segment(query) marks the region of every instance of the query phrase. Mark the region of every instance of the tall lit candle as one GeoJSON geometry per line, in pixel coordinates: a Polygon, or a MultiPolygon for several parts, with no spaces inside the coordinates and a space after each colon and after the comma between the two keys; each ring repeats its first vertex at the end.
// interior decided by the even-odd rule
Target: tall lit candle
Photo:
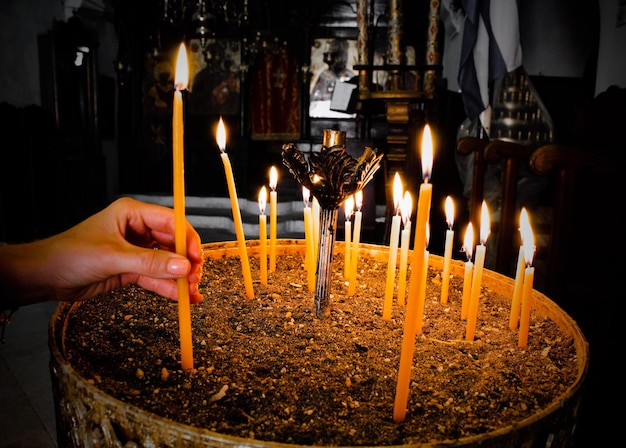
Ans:
{"type": "Polygon", "coordinates": [[[260,213],[259,214],[259,241],[260,249],[259,253],[260,273],[260,284],[266,285],[268,281],[267,251],[267,218],[265,213],[267,201],[267,190],[265,186],[260,189],[258,201],[260,213]]]}
{"type": "Polygon", "coordinates": [[[449,290],[450,272],[452,249],[454,238],[453,224],[454,222],[454,204],[451,197],[447,196],[445,203],[445,210],[446,220],[448,227],[446,234],[444,250],[444,262],[442,276],[441,303],[443,304],[447,303],[449,290]]]}
{"type": "MultiPolygon", "coordinates": [[[[522,243],[519,248],[515,280],[511,305],[509,324],[510,330],[516,330],[518,326],[521,303],[522,289],[524,279],[525,263],[523,240],[522,238],[522,243]]],[[[520,219],[520,231],[521,229],[521,223],[522,219],[529,219],[523,215],[527,214],[526,208],[522,208],[520,219]]]]}
{"type": "Polygon", "coordinates": [[[302,192],[304,204],[304,219],[305,241],[306,248],[305,253],[305,268],[307,275],[308,287],[309,291],[314,291],[315,287],[316,266],[316,262],[314,258],[314,252],[313,229],[311,207],[309,206],[310,192],[304,185],[302,188],[302,192]]]}
{"type": "Polygon", "coordinates": [[[276,190],[278,177],[278,173],[276,168],[273,165],[270,170],[269,178],[270,194],[270,253],[269,270],[273,273],[276,269],[276,256],[277,234],[277,194],[276,190]]]}
{"type": "Polygon", "coordinates": [[[231,164],[228,155],[225,151],[226,143],[226,129],[222,118],[220,116],[217,132],[217,142],[221,152],[221,156],[225,171],[232,211],[239,251],[240,258],[244,280],[245,289],[247,298],[251,299],[254,297],[254,293],[251,273],[242,221],[241,212],[239,207],[237,193],[231,164]]]}
{"type": "Polygon", "coordinates": [[[397,252],[398,248],[401,219],[400,212],[400,205],[402,201],[402,194],[403,188],[399,173],[395,172],[393,187],[394,211],[390,232],[390,239],[388,253],[388,266],[386,280],[386,285],[382,317],[386,320],[390,320],[392,307],[394,289],[395,287],[395,279],[397,260],[397,252]]]}
{"type": "Polygon", "coordinates": [[[345,232],[344,259],[344,279],[349,280],[351,268],[350,269],[351,257],[351,236],[352,232],[351,219],[354,209],[354,196],[350,195],[344,202],[345,220],[344,234],[345,232]]]}
{"type": "Polygon", "coordinates": [[[466,230],[463,246],[463,250],[466,254],[467,258],[464,268],[464,276],[462,298],[461,317],[463,320],[467,319],[468,314],[471,291],[473,271],[473,264],[472,260],[474,241],[474,235],[472,223],[470,222],[466,230]]]}
{"type": "Polygon", "coordinates": [[[486,250],[486,243],[490,230],[490,218],[488,209],[485,201],[483,201],[481,215],[480,244],[476,246],[475,263],[474,269],[468,314],[468,318],[466,332],[466,341],[473,341],[475,333],[479,306],[480,291],[481,287],[483,270],[486,250]]]}
{"type": "MultiPolygon", "coordinates": [[[[393,418],[395,422],[401,422],[405,420],[415,342],[415,327],[414,323],[417,317],[418,309],[417,298],[422,276],[422,270],[427,267],[424,262],[424,257],[418,255],[411,258],[411,274],[409,284],[408,300],[405,317],[404,328],[394,407],[393,418]]],[[[413,248],[413,254],[423,254],[426,248],[426,226],[429,219],[432,194],[432,186],[429,182],[433,161],[433,145],[430,127],[426,125],[423,132],[421,148],[422,169],[424,180],[420,187],[416,217],[416,227],[413,248]]]]}
{"type": "Polygon", "coordinates": [[[362,215],[363,193],[361,189],[355,193],[355,203],[356,209],[354,223],[351,257],[351,263],[350,267],[351,271],[349,280],[348,293],[349,296],[354,295],[356,288],[356,281],[358,264],[360,249],[360,238],[362,222],[362,215]]]}
{"type": "Polygon", "coordinates": [[[518,347],[523,348],[527,348],[528,344],[528,335],[530,323],[530,317],[533,304],[533,294],[532,296],[534,277],[534,268],[532,264],[534,258],[535,248],[535,244],[534,237],[528,214],[524,213],[521,218],[520,229],[522,236],[524,255],[526,262],[526,266],[524,274],[519,330],[518,339],[518,347]]]}
{"type": "MultiPolygon", "coordinates": [[[[182,90],[187,89],[189,73],[187,55],[185,45],[181,44],[179,49],[176,66],[174,99],[173,104],[172,138],[173,142],[173,201],[175,217],[175,247],[177,254],[187,256],[186,235],[185,200],[184,165],[184,130],[182,90]]],[[[193,357],[189,289],[188,277],[177,278],[178,298],[178,311],[182,369],[193,369],[193,357]]]]}
{"type": "Polygon", "coordinates": [[[401,210],[403,225],[400,240],[400,259],[399,274],[397,298],[397,302],[399,306],[405,305],[406,284],[407,277],[408,257],[409,246],[410,242],[411,226],[412,198],[409,191],[405,191],[402,203],[401,210]]]}

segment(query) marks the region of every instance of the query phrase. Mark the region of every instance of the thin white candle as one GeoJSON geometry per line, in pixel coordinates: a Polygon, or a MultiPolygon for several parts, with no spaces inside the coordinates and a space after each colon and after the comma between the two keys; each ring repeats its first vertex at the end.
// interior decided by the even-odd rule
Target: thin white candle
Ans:
{"type": "Polygon", "coordinates": [[[356,281],[358,264],[360,249],[360,241],[362,221],[362,215],[363,193],[360,189],[355,195],[355,201],[356,209],[354,223],[351,257],[350,274],[348,290],[348,295],[350,296],[354,294],[356,290],[356,281]]]}
{"type": "Polygon", "coordinates": [[[270,254],[269,269],[273,274],[276,270],[276,256],[277,234],[277,194],[276,190],[278,177],[278,173],[276,168],[273,165],[270,170],[269,180],[270,192],[270,254]]]}
{"type": "Polygon", "coordinates": [[[412,199],[409,191],[405,191],[402,203],[401,212],[403,223],[403,227],[400,240],[400,257],[399,276],[397,298],[398,305],[403,306],[405,303],[406,287],[408,260],[408,254],[410,241],[411,227],[412,199]]]}
{"type": "Polygon", "coordinates": [[[260,213],[259,214],[259,241],[260,249],[259,253],[260,273],[260,283],[266,286],[268,279],[267,252],[267,218],[265,213],[267,201],[267,190],[265,186],[260,189],[258,201],[260,213]]]}
{"type": "Polygon", "coordinates": [[[448,227],[446,234],[444,250],[444,262],[442,276],[441,303],[443,304],[447,303],[449,291],[450,272],[452,249],[454,238],[453,224],[454,222],[454,204],[451,197],[447,196],[445,203],[445,208],[446,220],[448,227]]]}
{"type": "Polygon", "coordinates": [[[402,192],[403,188],[399,173],[395,172],[393,187],[394,209],[394,215],[392,219],[390,234],[387,275],[386,280],[386,285],[382,317],[386,320],[390,320],[392,307],[393,296],[395,285],[395,278],[397,259],[397,254],[401,219],[400,212],[400,206],[402,198],[402,192]]]}

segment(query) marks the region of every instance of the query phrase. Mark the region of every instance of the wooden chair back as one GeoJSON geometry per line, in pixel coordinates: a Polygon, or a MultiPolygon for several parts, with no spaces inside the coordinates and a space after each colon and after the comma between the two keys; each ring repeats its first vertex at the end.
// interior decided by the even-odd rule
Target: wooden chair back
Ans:
{"type": "Polygon", "coordinates": [[[564,287],[564,276],[571,257],[576,256],[572,251],[572,234],[579,204],[582,200],[578,193],[580,171],[606,174],[617,173],[621,165],[599,155],[562,145],[546,144],[536,148],[531,146],[500,140],[490,141],[474,137],[464,137],[457,142],[457,151],[464,155],[473,154],[473,174],[471,192],[469,199],[469,218],[475,229],[480,227],[481,206],[484,196],[485,171],[488,164],[503,162],[502,178],[501,205],[498,219],[492,221],[492,233],[495,238],[495,270],[505,275],[513,276],[520,242],[518,230],[520,210],[518,195],[519,168],[525,163],[533,174],[547,177],[553,197],[545,201],[534,211],[536,219],[533,224],[537,245],[536,262],[541,263],[541,290],[549,295],[558,295],[564,287]]]}

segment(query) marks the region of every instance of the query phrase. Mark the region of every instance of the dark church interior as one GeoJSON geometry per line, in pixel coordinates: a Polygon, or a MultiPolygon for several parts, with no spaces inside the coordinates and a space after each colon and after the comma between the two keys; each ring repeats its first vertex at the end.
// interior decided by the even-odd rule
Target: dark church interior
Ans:
{"type": "MultiPolygon", "coordinates": [[[[190,87],[184,92],[185,186],[189,198],[227,198],[228,194],[215,131],[221,117],[228,131],[227,152],[231,158],[240,199],[255,202],[272,166],[278,167],[280,202],[302,202],[301,188],[282,162],[282,145],[294,142],[306,155],[320,150],[324,129],[345,131],[347,152],[357,158],[367,145],[384,154],[382,166],[365,191],[363,241],[374,244],[389,244],[389,218],[393,215],[392,179],[398,171],[415,199],[421,183],[420,140],[425,123],[432,127],[435,145],[430,251],[442,255],[446,223],[443,203],[451,195],[456,204],[454,258],[462,260],[463,230],[473,222],[483,197],[494,206],[494,228],[488,247],[488,268],[513,278],[520,203],[537,214],[542,238],[537,244],[537,287],[575,319],[589,343],[592,362],[572,447],[615,446],[620,435],[617,397],[624,392],[613,356],[620,356],[618,319],[624,306],[619,280],[625,266],[619,210],[624,202],[623,166],[626,147],[621,129],[626,121],[626,75],[622,64],[621,83],[597,89],[600,49],[600,5],[608,2],[519,1],[520,37],[525,59],[543,65],[545,29],[539,25],[543,8],[567,7],[560,25],[572,39],[555,42],[556,54],[575,60],[577,74],[549,76],[525,64],[490,84],[493,110],[489,137],[468,120],[456,77],[451,79],[446,57],[453,52],[448,19],[467,2],[369,0],[365,18],[356,19],[360,0],[335,1],[235,0],[113,0],[82,3],[68,20],[49,19],[49,28],[37,34],[40,104],[14,105],[0,97],[0,131],[4,138],[0,184],[0,242],[11,244],[44,238],[71,227],[121,196],[166,199],[172,196],[172,106],[175,56],[184,41],[190,62],[190,87]],[[396,41],[389,36],[390,25],[398,20],[402,25],[396,41]],[[103,48],[114,54],[113,60],[102,60],[103,48]],[[537,190],[526,189],[524,181],[537,181],[537,190]],[[114,41],[102,29],[114,29],[114,41]],[[357,45],[365,38],[365,52],[357,45]]],[[[51,393],[39,382],[45,402],[33,404],[28,392],[0,392],[0,447],[55,446],[54,415],[49,415],[51,393]],[[8,409],[8,401],[25,410],[8,409]]],[[[29,365],[9,346],[27,315],[22,309],[7,328],[7,345],[1,347],[0,376],[14,382],[15,362],[29,365]]],[[[234,232],[202,228],[203,243],[234,239],[234,232]]],[[[189,214],[230,216],[230,210],[189,208],[189,214]]],[[[38,313],[44,335],[51,308],[38,313]]],[[[243,218],[253,223],[257,215],[248,212],[243,218]]],[[[339,218],[337,240],[342,238],[343,226],[339,218]]],[[[15,391],[30,387],[17,381],[15,391]]],[[[283,237],[303,238],[299,231],[283,237]]]]}

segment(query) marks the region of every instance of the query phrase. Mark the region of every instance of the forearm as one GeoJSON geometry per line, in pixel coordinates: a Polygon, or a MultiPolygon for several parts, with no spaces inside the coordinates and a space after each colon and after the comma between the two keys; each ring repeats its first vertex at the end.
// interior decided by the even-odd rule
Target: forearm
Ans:
{"type": "Polygon", "coordinates": [[[0,246],[0,307],[4,309],[10,309],[47,300],[55,299],[53,289],[46,280],[46,263],[49,253],[41,242],[33,242],[32,243],[5,245],[0,246]]]}

